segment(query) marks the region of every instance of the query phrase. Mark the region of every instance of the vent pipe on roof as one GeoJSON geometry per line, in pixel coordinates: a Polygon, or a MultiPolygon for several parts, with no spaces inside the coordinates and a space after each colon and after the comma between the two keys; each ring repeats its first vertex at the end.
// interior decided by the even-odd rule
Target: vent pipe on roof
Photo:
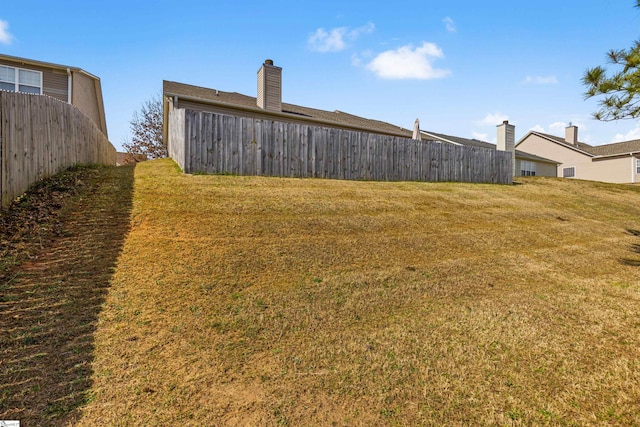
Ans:
{"type": "Polygon", "coordinates": [[[578,140],[578,127],[573,125],[570,123],[568,127],[565,130],[565,141],[569,144],[576,146],[577,146],[578,140]]]}
{"type": "Polygon", "coordinates": [[[281,112],[282,110],[282,68],[274,65],[272,59],[267,59],[261,67],[258,72],[257,106],[265,110],[281,112]]]}
{"type": "Polygon", "coordinates": [[[502,124],[497,126],[497,150],[502,151],[506,151],[511,153],[512,161],[512,171],[514,177],[516,170],[515,151],[515,126],[509,124],[508,120],[504,120],[502,124]]]}

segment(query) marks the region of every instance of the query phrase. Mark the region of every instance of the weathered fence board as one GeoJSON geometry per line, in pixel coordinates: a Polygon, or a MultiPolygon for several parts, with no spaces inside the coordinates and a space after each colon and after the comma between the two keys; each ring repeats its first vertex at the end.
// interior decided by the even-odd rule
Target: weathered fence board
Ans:
{"type": "Polygon", "coordinates": [[[107,138],[94,123],[74,106],[46,96],[0,91],[0,209],[7,207],[15,198],[26,191],[30,185],[41,179],[52,175],[70,166],[80,163],[96,163],[116,165],[116,151],[107,138]]]}
{"type": "Polygon", "coordinates": [[[363,180],[400,181],[447,181],[512,184],[511,154],[502,151],[427,141],[418,141],[400,137],[310,125],[240,117],[190,110],[176,109],[170,111],[169,154],[186,173],[202,172],[253,175],[363,180]]]}

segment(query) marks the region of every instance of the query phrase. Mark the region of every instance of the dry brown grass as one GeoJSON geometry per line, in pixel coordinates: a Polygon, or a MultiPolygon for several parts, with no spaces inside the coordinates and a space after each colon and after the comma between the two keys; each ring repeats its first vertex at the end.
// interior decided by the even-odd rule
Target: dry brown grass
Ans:
{"type": "Polygon", "coordinates": [[[515,186],[438,183],[392,183],[221,176],[182,175],[169,159],[137,164],[130,227],[94,335],[92,400],[83,410],[78,425],[384,425],[629,425],[640,424],[640,268],[633,265],[640,257],[633,245],[640,244],[640,187],[541,178],[523,179],[515,186]]]}

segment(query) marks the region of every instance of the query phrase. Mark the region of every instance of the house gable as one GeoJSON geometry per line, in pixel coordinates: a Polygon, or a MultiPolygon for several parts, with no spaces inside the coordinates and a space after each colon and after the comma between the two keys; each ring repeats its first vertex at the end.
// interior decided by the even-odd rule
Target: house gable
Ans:
{"type": "Polygon", "coordinates": [[[41,94],[45,95],[76,106],[81,111],[94,122],[103,133],[107,136],[107,128],[100,79],[93,75],[79,68],[29,59],[0,54],[0,66],[38,72],[41,76],[41,94]]]}

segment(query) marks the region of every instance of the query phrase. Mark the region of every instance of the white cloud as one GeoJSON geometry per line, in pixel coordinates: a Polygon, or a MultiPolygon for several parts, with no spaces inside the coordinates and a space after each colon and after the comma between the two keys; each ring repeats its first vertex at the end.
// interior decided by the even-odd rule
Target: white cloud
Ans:
{"type": "Polygon", "coordinates": [[[492,125],[496,126],[502,124],[506,120],[508,120],[508,116],[498,112],[488,114],[481,120],[474,122],[475,124],[480,125],[485,125],[490,126],[492,125]]]}
{"type": "Polygon", "coordinates": [[[336,52],[341,51],[347,48],[347,39],[353,41],[363,34],[370,34],[375,30],[375,26],[372,22],[365,25],[351,30],[347,27],[342,27],[334,28],[328,31],[323,28],[319,28],[308,37],[308,45],[311,50],[325,53],[326,52],[336,52]]]}
{"type": "Polygon", "coordinates": [[[8,30],[9,26],[7,21],[0,20],[0,43],[10,45],[14,37],[10,34],[8,30]]]}
{"type": "Polygon", "coordinates": [[[545,129],[539,124],[537,124],[531,128],[530,127],[530,131],[541,132],[541,133],[545,133],[545,129]]]}
{"type": "Polygon", "coordinates": [[[564,122],[554,122],[548,126],[550,130],[550,131],[561,132],[559,131],[564,131],[567,126],[568,125],[564,122]]]}
{"type": "Polygon", "coordinates": [[[451,33],[453,33],[457,31],[457,29],[455,23],[452,18],[448,17],[445,17],[442,21],[445,25],[447,31],[451,33]]]}
{"type": "Polygon", "coordinates": [[[557,84],[558,82],[557,78],[555,76],[551,75],[552,76],[526,76],[524,80],[521,82],[524,84],[535,84],[540,85],[557,84]]]}
{"type": "Polygon", "coordinates": [[[489,134],[485,133],[474,132],[476,131],[472,132],[472,138],[482,141],[487,141],[488,139],[488,135],[489,134]]]}
{"type": "Polygon", "coordinates": [[[373,52],[369,50],[364,50],[364,51],[352,55],[351,59],[352,65],[357,66],[355,67],[360,66],[366,61],[373,57],[373,52]]]}
{"type": "Polygon", "coordinates": [[[634,140],[639,139],[640,139],[640,125],[636,125],[635,127],[625,134],[617,133],[613,139],[612,143],[614,143],[634,140]]]}
{"type": "Polygon", "coordinates": [[[371,34],[375,30],[375,26],[373,23],[369,22],[369,23],[350,31],[348,34],[351,39],[354,40],[363,34],[371,34]]]}
{"type": "Polygon", "coordinates": [[[444,78],[450,74],[449,70],[433,68],[432,62],[436,59],[445,57],[442,51],[435,43],[423,42],[420,46],[415,48],[411,45],[403,46],[395,50],[391,50],[379,53],[366,67],[380,77],[387,79],[419,79],[423,80],[440,78],[444,78]]]}
{"type": "Polygon", "coordinates": [[[346,48],[346,42],[344,41],[344,37],[347,31],[347,27],[341,27],[339,28],[335,28],[328,32],[323,28],[317,29],[314,33],[309,36],[308,43],[309,49],[320,52],[335,52],[340,51],[346,48]]]}

